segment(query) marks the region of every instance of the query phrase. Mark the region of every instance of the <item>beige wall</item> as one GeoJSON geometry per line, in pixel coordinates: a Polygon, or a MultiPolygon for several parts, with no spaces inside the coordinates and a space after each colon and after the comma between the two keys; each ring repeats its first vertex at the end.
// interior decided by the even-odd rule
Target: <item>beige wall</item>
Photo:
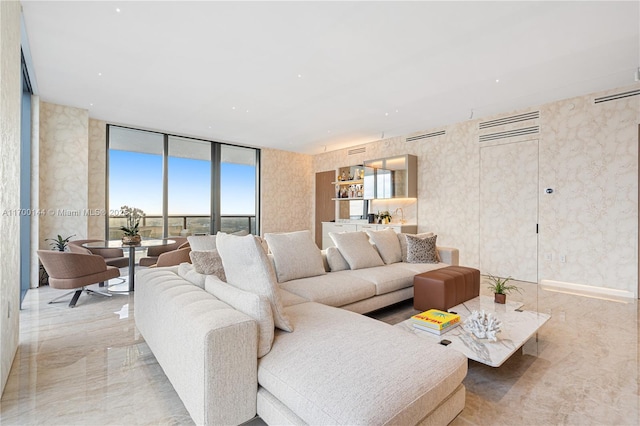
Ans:
{"type": "Polygon", "coordinates": [[[414,142],[406,142],[406,136],[377,141],[364,145],[367,153],[349,157],[347,149],[321,154],[314,157],[314,172],[334,169],[341,166],[359,164],[364,160],[400,154],[418,155],[418,231],[436,231],[440,245],[460,248],[460,264],[478,267],[480,262],[480,205],[479,180],[480,134],[518,127],[514,126],[481,131],[478,126],[480,122],[528,111],[540,111],[540,118],[523,124],[540,126],[539,134],[503,140],[499,143],[539,139],[539,256],[538,279],[565,282],[625,291],[637,296],[638,234],[638,126],[640,122],[640,96],[594,105],[594,98],[640,87],[636,86],[556,102],[524,110],[471,120],[440,128],[426,130],[417,134],[446,130],[445,135],[414,142]],[[552,197],[542,193],[547,186],[556,189],[552,197]],[[546,261],[546,253],[552,254],[552,261],[546,261]],[[566,262],[560,262],[560,255],[566,256],[566,262]]]}
{"type": "MultiPolygon", "coordinates": [[[[89,148],[88,153],[89,157],[88,180],[88,207],[93,212],[98,211],[105,212],[106,202],[106,159],[107,155],[106,140],[106,122],[89,118],[89,148]]],[[[88,217],[88,227],[87,238],[94,239],[104,239],[105,235],[105,215],[93,215],[88,217]]]]}
{"type": "Polygon", "coordinates": [[[16,243],[19,239],[19,216],[3,212],[19,210],[20,174],[20,99],[22,90],[20,84],[20,3],[15,1],[1,1],[0,6],[0,133],[1,140],[0,149],[0,210],[3,214],[0,220],[0,260],[0,391],[4,389],[18,345],[19,337],[19,315],[20,267],[19,252],[16,248],[16,243]]]}
{"type": "Polygon", "coordinates": [[[261,234],[273,232],[283,232],[301,230],[313,230],[314,200],[308,195],[315,193],[314,181],[315,177],[312,168],[313,159],[310,155],[301,154],[271,149],[261,149],[261,234]]]}
{"type": "Polygon", "coordinates": [[[88,207],[89,133],[89,122],[87,110],[41,102],[40,106],[39,187],[39,207],[47,213],[39,218],[40,248],[49,247],[44,240],[59,235],[66,237],[74,234],[76,239],[86,238],[88,230],[88,216],[86,212],[88,207]]]}

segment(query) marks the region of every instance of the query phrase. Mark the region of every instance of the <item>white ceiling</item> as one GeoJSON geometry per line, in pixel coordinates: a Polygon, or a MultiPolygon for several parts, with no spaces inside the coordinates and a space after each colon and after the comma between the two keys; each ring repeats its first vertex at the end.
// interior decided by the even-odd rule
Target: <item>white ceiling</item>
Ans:
{"type": "Polygon", "coordinates": [[[160,2],[60,2],[22,1],[38,92],[43,101],[88,109],[91,117],[115,123],[226,142],[309,153],[315,153],[424,130],[470,119],[472,111],[475,118],[601,90],[630,85],[640,64],[639,1],[545,2],[160,2]]]}

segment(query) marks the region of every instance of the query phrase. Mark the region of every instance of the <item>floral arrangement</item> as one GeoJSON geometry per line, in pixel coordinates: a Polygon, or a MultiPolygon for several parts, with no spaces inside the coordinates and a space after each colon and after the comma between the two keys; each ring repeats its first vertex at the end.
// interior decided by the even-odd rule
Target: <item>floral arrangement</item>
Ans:
{"type": "Polygon", "coordinates": [[[140,220],[145,214],[142,210],[137,208],[131,207],[125,205],[120,208],[120,214],[127,219],[127,226],[121,226],[120,228],[124,233],[125,236],[135,236],[139,234],[139,228],[140,220]]]}

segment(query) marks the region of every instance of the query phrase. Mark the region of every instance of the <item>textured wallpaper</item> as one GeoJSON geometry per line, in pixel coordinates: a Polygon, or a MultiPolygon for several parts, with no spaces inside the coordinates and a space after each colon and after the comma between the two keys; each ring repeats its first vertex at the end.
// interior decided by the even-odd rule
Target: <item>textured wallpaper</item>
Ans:
{"type": "Polygon", "coordinates": [[[308,195],[315,193],[314,178],[312,167],[312,157],[308,155],[270,149],[261,149],[261,234],[273,232],[284,232],[313,229],[314,199],[308,195]]]}
{"type": "MultiPolygon", "coordinates": [[[[638,124],[640,120],[640,96],[596,104],[593,98],[638,88],[638,85],[556,102],[541,106],[468,121],[414,133],[421,134],[444,130],[446,134],[408,143],[403,136],[364,144],[366,153],[350,156],[347,149],[315,155],[313,164],[314,172],[329,170],[371,159],[402,154],[418,155],[418,184],[417,219],[419,232],[433,231],[438,234],[438,245],[457,247],[460,251],[460,264],[480,268],[481,254],[490,252],[500,241],[488,241],[486,236],[481,237],[481,187],[480,148],[538,140],[538,184],[537,191],[539,232],[537,250],[537,281],[550,280],[628,291],[637,295],[638,263],[638,124]],[[540,116],[518,124],[509,124],[481,130],[478,123],[531,111],[540,111],[540,116]],[[532,135],[505,138],[490,142],[479,142],[480,135],[539,125],[539,132],[532,135]],[[545,188],[554,188],[554,194],[547,196],[545,188]]],[[[515,248],[519,238],[515,236],[507,245],[515,248]]],[[[497,193],[508,188],[498,185],[492,190],[497,193]]],[[[520,179],[524,176],[505,176],[504,179],[520,179]]],[[[526,166],[520,173],[532,173],[526,166]]],[[[506,263],[519,261],[511,258],[506,263]]]]}
{"type": "Polygon", "coordinates": [[[88,139],[88,110],[40,102],[40,173],[39,177],[40,193],[40,207],[47,213],[40,217],[40,229],[41,247],[48,247],[43,239],[52,238],[59,234],[64,237],[75,234],[75,239],[86,238],[88,229],[88,216],[86,212],[88,208],[88,154],[89,150],[88,139]]]}
{"type": "Polygon", "coordinates": [[[20,3],[12,1],[1,1],[0,6],[0,70],[0,109],[2,116],[0,123],[0,134],[2,142],[0,146],[0,205],[3,215],[0,219],[0,260],[0,392],[4,389],[18,344],[19,321],[20,264],[19,253],[15,245],[19,240],[19,216],[14,214],[4,214],[5,211],[15,211],[19,210],[20,178],[20,97],[21,92],[20,75],[20,3]]]}
{"type": "MultiPolygon", "coordinates": [[[[89,145],[88,156],[89,160],[88,177],[88,207],[93,211],[101,211],[105,210],[106,202],[106,158],[107,154],[106,147],[106,122],[89,118],[89,145]]],[[[93,215],[88,217],[88,231],[87,238],[96,239],[104,239],[105,235],[105,216],[101,215],[93,215]]]]}

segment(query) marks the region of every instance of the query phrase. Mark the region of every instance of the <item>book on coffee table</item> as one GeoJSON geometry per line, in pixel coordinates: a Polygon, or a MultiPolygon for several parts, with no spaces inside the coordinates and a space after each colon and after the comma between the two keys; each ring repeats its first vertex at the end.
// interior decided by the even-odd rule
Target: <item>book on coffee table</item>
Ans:
{"type": "Polygon", "coordinates": [[[436,330],[436,329],[420,325],[421,324],[412,323],[413,327],[420,330],[426,331],[433,334],[437,335],[441,335],[455,328],[460,324],[456,323],[445,328],[440,330],[436,330]]]}
{"type": "Polygon", "coordinates": [[[412,316],[410,320],[415,325],[431,329],[437,331],[441,331],[459,323],[461,319],[459,315],[434,309],[429,310],[412,316]]]}

